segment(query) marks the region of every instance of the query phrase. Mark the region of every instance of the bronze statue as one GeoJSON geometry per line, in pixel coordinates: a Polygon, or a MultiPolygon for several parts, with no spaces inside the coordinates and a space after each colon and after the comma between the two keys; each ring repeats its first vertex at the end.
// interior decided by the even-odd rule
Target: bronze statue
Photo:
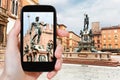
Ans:
{"type": "Polygon", "coordinates": [[[30,35],[31,35],[32,28],[34,27],[35,29],[35,34],[32,39],[32,41],[35,41],[36,36],[38,36],[37,41],[37,45],[39,43],[41,34],[42,32],[40,25],[45,26],[47,25],[45,24],[43,24],[39,22],[39,17],[36,17],[35,19],[35,23],[34,21],[31,26],[30,35]]]}
{"type": "Polygon", "coordinates": [[[89,18],[87,14],[84,14],[85,18],[84,19],[84,27],[83,31],[84,31],[88,30],[89,22],[89,18]]]}

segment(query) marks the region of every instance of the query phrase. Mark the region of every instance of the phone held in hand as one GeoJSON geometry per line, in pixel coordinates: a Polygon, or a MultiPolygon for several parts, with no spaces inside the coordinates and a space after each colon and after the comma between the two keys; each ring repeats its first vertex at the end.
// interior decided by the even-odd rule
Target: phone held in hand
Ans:
{"type": "Polygon", "coordinates": [[[54,70],[54,68],[56,61],[55,55],[56,41],[56,11],[54,7],[49,5],[29,5],[24,7],[23,6],[21,13],[21,62],[23,70],[28,71],[50,71],[54,70]]]}

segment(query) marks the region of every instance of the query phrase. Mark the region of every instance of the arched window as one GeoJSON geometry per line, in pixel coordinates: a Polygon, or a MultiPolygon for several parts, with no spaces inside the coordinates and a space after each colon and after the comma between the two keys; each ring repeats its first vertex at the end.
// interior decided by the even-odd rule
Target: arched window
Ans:
{"type": "Polygon", "coordinates": [[[13,0],[12,3],[12,14],[14,14],[15,4],[15,0],[13,0]]]}
{"type": "Polygon", "coordinates": [[[16,16],[18,13],[18,2],[16,0],[16,4],[15,13],[16,16]]]}
{"type": "Polygon", "coordinates": [[[1,0],[0,1],[0,7],[2,5],[1,2],[1,0]]]}

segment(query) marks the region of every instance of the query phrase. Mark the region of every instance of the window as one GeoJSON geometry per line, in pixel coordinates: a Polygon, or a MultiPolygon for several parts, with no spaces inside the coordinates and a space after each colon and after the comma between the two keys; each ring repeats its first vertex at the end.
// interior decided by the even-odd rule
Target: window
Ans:
{"type": "Polygon", "coordinates": [[[118,44],[115,44],[115,48],[117,49],[118,48],[118,44]]]}
{"type": "Polygon", "coordinates": [[[97,43],[100,43],[100,40],[97,40],[97,43]]]}
{"type": "Polygon", "coordinates": [[[115,35],[114,38],[117,39],[118,37],[118,35],[115,35]]]}
{"type": "Polygon", "coordinates": [[[98,45],[98,48],[100,48],[100,45],[98,45]]]}
{"type": "Polygon", "coordinates": [[[105,45],[104,43],[103,48],[106,48],[106,44],[105,45]]]}
{"type": "Polygon", "coordinates": [[[1,0],[0,1],[0,7],[2,4],[1,0]]]}
{"type": "Polygon", "coordinates": [[[18,13],[18,1],[12,0],[12,9],[11,10],[12,14],[16,15],[17,17],[18,13]]]}
{"type": "Polygon", "coordinates": [[[110,50],[112,47],[112,45],[110,43],[109,46],[110,50]]]}
{"type": "Polygon", "coordinates": [[[15,15],[17,15],[18,9],[18,2],[16,0],[16,6],[15,15]]]}
{"type": "Polygon", "coordinates": [[[4,28],[1,24],[0,26],[0,43],[4,42],[3,41],[4,36],[3,29],[4,28]]]}
{"type": "Polygon", "coordinates": [[[13,0],[12,3],[12,14],[14,14],[15,4],[15,0],[13,0]]]}

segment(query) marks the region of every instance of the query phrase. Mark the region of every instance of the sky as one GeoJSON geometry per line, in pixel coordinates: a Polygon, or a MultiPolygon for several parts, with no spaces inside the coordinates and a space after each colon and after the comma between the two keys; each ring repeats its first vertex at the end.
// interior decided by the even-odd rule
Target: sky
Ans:
{"type": "Polygon", "coordinates": [[[83,29],[84,21],[84,13],[88,14],[89,18],[89,23],[90,21],[89,28],[91,28],[91,23],[94,22],[100,22],[100,27],[106,27],[115,26],[120,24],[120,0],[39,0],[39,3],[43,5],[43,4],[46,5],[52,5],[56,8],[57,14],[57,20],[58,24],[63,24],[67,26],[67,30],[69,31],[73,31],[78,34],[81,32],[79,31],[83,29]]]}
{"type": "Polygon", "coordinates": [[[45,25],[46,23],[50,25],[53,24],[53,13],[51,12],[47,13],[49,12],[45,13],[47,12],[24,12],[24,17],[23,15],[24,19],[23,17],[24,21],[23,19],[24,23],[24,36],[25,34],[27,31],[27,30],[31,28],[31,23],[34,22],[35,22],[35,18],[38,17],[39,17],[39,22],[44,22],[45,25]],[[28,14],[30,17],[28,19],[28,14]]]}

